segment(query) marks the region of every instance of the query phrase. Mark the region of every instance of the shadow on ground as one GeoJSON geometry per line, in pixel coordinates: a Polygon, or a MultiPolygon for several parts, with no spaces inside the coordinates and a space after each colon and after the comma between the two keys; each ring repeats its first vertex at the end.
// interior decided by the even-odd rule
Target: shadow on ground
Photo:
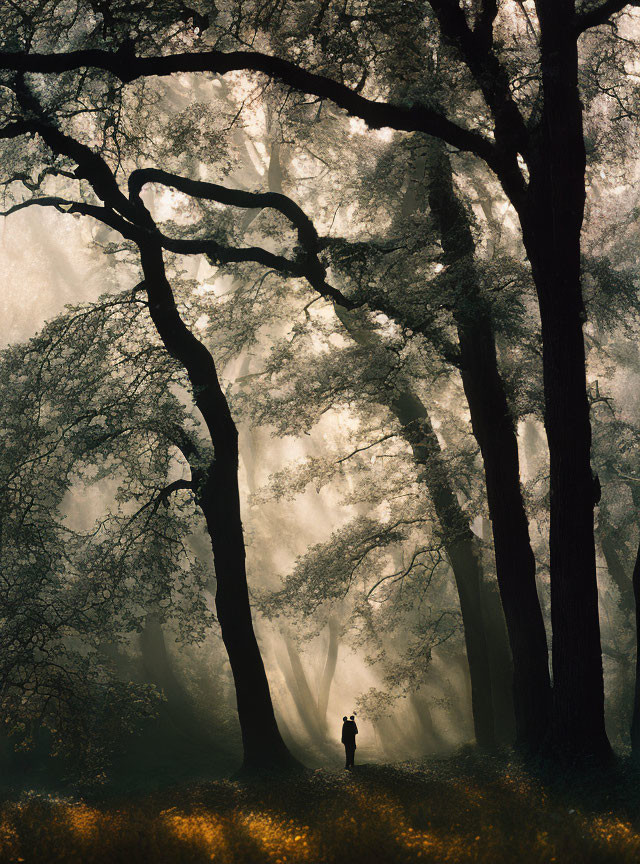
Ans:
{"type": "Polygon", "coordinates": [[[552,780],[515,762],[468,752],[437,760],[389,765],[360,764],[352,771],[319,769],[292,780],[252,782],[208,781],[186,783],[152,795],[76,800],[23,793],[19,800],[6,800],[0,812],[0,859],[4,862],[167,862],[252,862],[312,862],[449,862],[633,862],[640,860],[640,798],[637,772],[622,762],[605,777],[565,776],[552,780]]]}

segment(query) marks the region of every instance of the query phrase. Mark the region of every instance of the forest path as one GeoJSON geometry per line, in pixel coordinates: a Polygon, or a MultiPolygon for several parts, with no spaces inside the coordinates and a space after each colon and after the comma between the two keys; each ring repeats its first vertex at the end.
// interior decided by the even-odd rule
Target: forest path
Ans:
{"type": "Polygon", "coordinates": [[[389,765],[359,765],[352,771],[319,769],[297,779],[248,783],[218,781],[174,787],[152,797],[99,803],[33,795],[5,801],[0,812],[0,862],[34,861],[45,862],[197,862],[299,864],[432,861],[441,862],[635,862],[640,859],[640,796],[638,778],[628,766],[619,767],[614,774],[580,781],[566,776],[552,787],[516,762],[459,752],[455,757],[389,765]]]}

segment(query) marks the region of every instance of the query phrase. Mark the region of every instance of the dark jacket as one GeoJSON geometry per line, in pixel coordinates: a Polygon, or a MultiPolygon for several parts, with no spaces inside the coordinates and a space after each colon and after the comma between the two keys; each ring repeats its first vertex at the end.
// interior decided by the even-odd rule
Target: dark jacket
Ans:
{"type": "Polygon", "coordinates": [[[355,721],[348,720],[343,722],[341,742],[346,746],[355,748],[356,746],[355,736],[359,733],[355,721]]]}

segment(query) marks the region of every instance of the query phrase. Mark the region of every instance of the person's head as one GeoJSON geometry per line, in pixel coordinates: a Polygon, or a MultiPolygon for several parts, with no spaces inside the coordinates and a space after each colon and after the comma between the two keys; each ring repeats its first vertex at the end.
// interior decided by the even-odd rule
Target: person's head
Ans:
{"type": "Polygon", "coordinates": [[[344,720],[346,723],[347,719],[347,717],[346,714],[343,718],[343,722],[344,720]]]}

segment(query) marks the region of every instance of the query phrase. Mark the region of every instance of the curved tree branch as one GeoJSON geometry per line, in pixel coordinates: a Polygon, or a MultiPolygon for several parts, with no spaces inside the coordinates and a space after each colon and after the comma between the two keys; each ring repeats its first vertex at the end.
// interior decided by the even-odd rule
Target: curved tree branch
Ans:
{"type": "Polygon", "coordinates": [[[495,148],[492,142],[479,133],[460,126],[439,112],[422,105],[403,106],[365,98],[349,87],[320,74],[307,71],[291,61],[259,52],[249,51],[222,52],[215,50],[200,52],[185,52],[163,56],[139,57],[130,51],[110,51],[99,49],[89,49],[53,54],[6,52],[0,52],[0,69],[17,72],[55,74],[85,68],[103,69],[126,83],[147,76],[165,76],[180,72],[209,72],[223,75],[232,71],[261,72],[299,91],[331,101],[351,115],[361,118],[372,128],[391,128],[401,131],[420,132],[440,138],[455,148],[475,153],[492,167],[495,160],[495,148]]]}
{"type": "MultiPolygon", "coordinates": [[[[88,147],[38,119],[34,126],[54,153],[72,158],[78,165],[76,176],[86,178],[104,203],[103,207],[52,196],[44,196],[14,205],[1,215],[7,215],[28,206],[52,206],[62,212],[89,215],[107,225],[139,246],[143,263],[160,286],[167,288],[171,303],[175,303],[165,275],[162,250],[183,254],[205,254],[216,263],[255,262],[290,277],[303,278],[321,296],[347,309],[353,309],[367,305],[417,333],[427,334],[428,327],[424,321],[400,308],[385,293],[370,291],[351,299],[326,281],[326,267],[317,256],[326,241],[320,239],[313,223],[295,202],[282,193],[253,193],[230,189],[211,183],[190,180],[158,169],[142,169],[132,172],[129,181],[131,200],[123,194],[108,164],[88,147]],[[182,191],[189,195],[245,208],[272,207],[285,215],[297,230],[303,254],[292,260],[258,247],[229,247],[209,239],[171,238],[161,232],[140,198],[140,191],[146,182],[160,182],[182,191]]],[[[460,362],[455,351],[447,351],[447,360],[455,365],[460,362]]]]}
{"type": "Polygon", "coordinates": [[[266,192],[260,193],[228,188],[214,183],[189,179],[157,168],[135,169],[130,175],[128,183],[130,200],[137,202],[140,200],[140,192],[146,183],[158,183],[173,188],[190,196],[213,201],[227,205],[247,209],[258,209],[269,208],[277,210],[293,224],[298,232],[300,243],[305,249],[319,251],[320,246],[317,232],[311,220],[293,200],[284,194],[275,192],[266,192]]]}
{"type": "Polygon", "coordinates": [[[145,511],[151,508],[151,514],[155,514],[162,503],[167,508],[169,499],[176,491],[185,490],[195,491],[196,486],[193,480],[179,479],[172,482],[158,491],[158,493],[135,512],[129,521],[131,522],[145,511]]]}

